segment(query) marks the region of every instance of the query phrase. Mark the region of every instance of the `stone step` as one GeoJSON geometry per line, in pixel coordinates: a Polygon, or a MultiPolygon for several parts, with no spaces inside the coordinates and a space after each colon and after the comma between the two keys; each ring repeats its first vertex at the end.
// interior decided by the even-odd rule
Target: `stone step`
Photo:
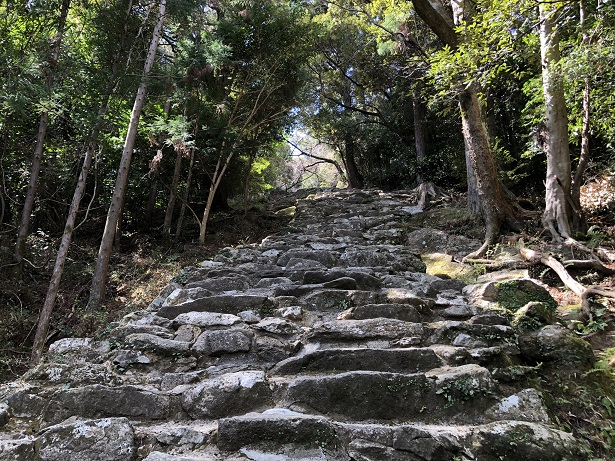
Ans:
{"type": "Polygon", "coordinates": [[[334,320],[315,324],[312,331],[309,336],[310,341],[333,341],[380,340],[392,340],[404,338],[418,338],[420,340],[424,335],[422,323],[407,322],[395,319],[379,318],[374,319],[354,320],[334,320]]]}
{"type": "Polygon", "coordinates": [[[383,349],[348,348],[344,349],[325,349],[308,352],[302,355],[284,360],[276,365],[269,373],[274,374],[294,374],[302,372],[351,371],[365,370],[370,371],[396,372],[411,373],[428,370],[442,366],[443,362],[432,349],[424,348],[400,349],[383,349]]]}
{"type": "Polygon", "coordinates": [[[344,423],[322,417],[306,415],[283,409],[276,409],[261,413],[254,413],[220,420],[218,446],[223,452],[239,451],[249,459],[260,460],[310,460],[379,461],[383,460],[400,461],[438,461],[469,460],[492,461],[527,459],[533,461],[560,461],[586,458],[571,434],[560,431],[544,424],[511,420],[473,425],[403,424],[397,426],[365,423],[344,423]],[[296,456],[299,449],[309,450],[311,456],[296,456]],[[291,447],[295,447],[295,456],[290,455],[291,447]]]}
{"type": "Polygon", "coordinates": [[[140,422],[133,424],[135,439],[138,440],[141,447],[140,451],[164,450],[169,447],[179,448],[183,451],[193,450],[202,446],[212,443],[218,426],[217,421],[208,421],[204,420],[194,421],[170,420],[163,423],[144,423],[140,422]]]}
{"type": "Polygon", "coordinates": [[[485,420],[484,412],[495,403],[495,385],[488,370],[477,365],[471,364],[457,367],[445,367],[424,373],[398,373],[367,371],[351,371],[333,375],[305,376],[296,377],[289,382],[283,401],[309,411],[348,421],[374,420],[396,422],[423,421],[437,421],[441,420],[473,422],[485,420]]]}

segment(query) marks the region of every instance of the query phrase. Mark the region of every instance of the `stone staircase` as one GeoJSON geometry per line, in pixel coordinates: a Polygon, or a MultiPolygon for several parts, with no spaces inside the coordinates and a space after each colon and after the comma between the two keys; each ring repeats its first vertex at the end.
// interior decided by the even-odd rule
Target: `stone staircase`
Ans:
{"type": "Polygon", "coordinates": [[[70,461],[335,460],[360,461],[385,460],[434,461],[455,460],[584,460],[582,442],[553,427],[539,391],[518,387],[505,371],[521,363],[516,333],[499,310],[468,303],[460,281],[427,275],[415,248],[404,245],[403,221],[419,210],[412,206],[410,194],[342,190],[320,192],[298,202],[292,224],[259,244],[223,249],[214,259],[182,271],[145,312],[135,312],[113,327],[105,340],[70,338],[52,344],[44,362],[18,381],[0,387],[0,461],[70,461]]]}

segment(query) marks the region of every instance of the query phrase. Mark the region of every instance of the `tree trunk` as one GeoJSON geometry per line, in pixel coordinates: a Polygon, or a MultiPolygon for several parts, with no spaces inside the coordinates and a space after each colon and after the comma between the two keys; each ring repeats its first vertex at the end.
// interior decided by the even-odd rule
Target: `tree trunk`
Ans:
{"type": "Polygon", "coordinates": [[[146,210],[145,217],[145,228],[150,229],[152,225],[152,219],[156,203],[158,189],[158,185],[159,173],[150,171],[150,188],[146,210]]]}
{"type": "Polygon", "coordinates": [[[517,226],[516,214],[507,199],[501,188],[495,164],[489,145],[488,137],[481,116],[480,106],[476,90],[472,87],[462,91],[459,98],[462,120],[462,128],[471,167],[475,174],[474,178],[479,199],[482,217],[485,223],[486,231],[484,244],[479,250],[468,257],[475,257],[482,256],[490,245],[494,243],[499,235],[501,227],[504,222],[513,227],[517,226]]]}
{"type": "Polygon", "coordinates": [[[543,223],[550,232],[554,241],[560,241],[572,239],[571,227],[572,221],[571,194],[571,165],[569,151],[568,120],[564,93],[562,81],[556,68],[560,60],[559,39],[559,34],[554,22],[555,5],[547,3],[540,3],[539,8],[541,24],[540,35],[543,86],[546,114],[546,125],[547,137],[545,146],[547,161],[546,192],[545,209],[543,216],[543,223]]]}
{"type": "MultiPolygon", "coordinates": [[[[25,253],[26,240],[29,233],[30,220],[34,204],[42,162],[44,146],[49,122],[49,114],[47,110],[43,110],[40,117],[36,144],[33,156],[29,184],[27,190],[16,241],[14,255],[14,278],[21,279],[23,271],[23,260],[25,253]]],[[[60,15],[56,34],[52,41],[52,52],[46,66],[45,77],[47,89],[51,91],[54,80],[53,72],[58,62],[63,37],[70,5],[70,0],[62,0],[60,15]]]]}
{"type": "Polygon", "coordinates": [[[355,147],[354,140],[351,133],[345,136],[344,145],[344,164],[345,164],[349,187],[360,189],[364,187],[364,179],[358,169],[355,159],[355,147]]]}
{"type": "Polygon", "coordinates": [[[179,182],[181,172],[182,160],[183,155],[180,149],[176,149],[176,158],[174,171],[169,198],[168,202],[163,226],[163,234],[169,235],[171,231],[172,221],[176,201],[179,182]]]}
{"type": "Polygon", "coordinates": [[[250,154],[249,159],[247,170],[244,182],[243,200],[244,218],[247,216],[248,210],[249,186],[251,175],[251,170],[253,165],[254,159],[256,154],[250,154]]]}
{"type": "Polygon", "coordinates": [[[415,143],[417,166],[417,184],[420,185],[424,182],[424,178],[422,174],[422,169],[427,156],[427,146],[425,120],[426,122],[427,111],[419,89],[415,89],[413,92],[413,111],[414,127],[415,143]]]}
{"type": "MultiPolygon", "coordinates": [[[[489,144],[489,140],[482,117],[476,87],[472,85],[462,90],[459,96],[459,104],[461,112],[463,133],[465,142],[469,176],[469,183],[475,180],[477,194],[480,205],[480,211],[485,224],[485,240],[481,248],[466,257],[475,258],[484,255],[489,245],[495,242],[503,223],[515,228],[519,227],[516,214],[504,194],[499,181],[496,167],[489,144]]],[[[465,7],[462,1],[456,0],[451,1],[452,11],[444,11],[441,3],[434,0],[412,0],[418,14],[441,40],[452,49],[458,48],[459,39],[453,27],[471,19],[471,11],[465,7]]]]}
{"type": "Polygon", "coordinates": [[[210,187],[203,217],[200,227],[199,240],[199,245],[204,245],[208,221],[209,218],[214,197],[219,186],[222,178],[226,171],[234,155],[236,145],[234,143],[223,164],[222,163],[224,152],[224,143],[220,150],[220,154],[214,173],[210,187]]]}
{"type": "Polygon", "coordinates": [[[158,44],[161,37],[166,8],[166,0],[160,0],[159,7],[159,15],[154,29],[141,80],[134,102],[119,168],[114,192],[109,209],[96,263],[88,305],[89,310],[97,309],[106,295],[106,289],[109,265],[116,228],[121,214],[123,197],[127,186],[129,170],[140,117],[146,94],[147,80],[153,66],[158,44]]]}
{"type": "MultiPolygon", "coordinates": [[[[584,79],[584,85],[582,105],[582,113],[581,150],[578,164],[573,179],[571,186],[571,191],[572,205],[575,212],[573,218],[573,228],[577,231],[584,233],[587,232],[587,224],[581,211],[582,209],[580,201],[581,187],[584,175],[590,159],[590,151],[589,140],[591,124],[590,93],[591,92],[590,79],[586,76],[584,79]]],[[[587,54],[589,52],[588,48],[591,44],[591,40],[586,27],[586,20],[585,1],[580,0],[580,24],[582,31],[582,43],[587,54]]]]}
{"type": "MultiPolygon", "coordinates": [[[[190,157],[184,195],[181,206],[176,228],[175,239],[178,240],[182,232],[183,222],[186,208],[188,204],[190,193],[191,184],[195,154],[195,150],[193,146],[190,150],[190,157]]],[[[194,138],[196,139],[198,132],[198,119],[194,130],[194,138]]]]}
{"type": "Polygon", "coordinates": [[[61,241],[57,254],[55,264],[43,307],[40,313],[36,332],[34,340],[30,364],[34,366],[39,363],[43,350],[51,317],[55,304],[64,268],[72,238],[75,224],[79,208],[85,189],[99,132],[104,120],[110,94],[107,93],[100,109],[90,137],[90,142],[85,154],[79,178],[73,195],[61,241]]]}

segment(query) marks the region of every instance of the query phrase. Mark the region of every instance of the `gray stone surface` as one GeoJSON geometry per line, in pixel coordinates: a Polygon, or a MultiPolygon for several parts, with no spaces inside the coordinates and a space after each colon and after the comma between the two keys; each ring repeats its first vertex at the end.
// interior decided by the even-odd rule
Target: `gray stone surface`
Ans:
{"type": "Polygon", "coordinates": [[[252,341],[250,330],[215,330],[203,332],[197,339],[192,347],[193,351],[199,354],[208,355],[217,355],[241,352],[246,352],[250,350],[252,341]]]}
{"type": "Polygon", "coordinates": [[[206,380],[183,393],[181,399],[183,408],[193,419],[208,419],[241,414],[273,406],[272,394],[264,373],[260,371],[247,371],[227,374],[219,377],[206,380]]]}
{"type": "Polygon", "coordinates": [[[39,440],[38,461],[131,461],[135,452],[133,429],[126,418],[107,418],[97,420],[75,421],[68,420],[60,424],[46,428],[39,440]]]}

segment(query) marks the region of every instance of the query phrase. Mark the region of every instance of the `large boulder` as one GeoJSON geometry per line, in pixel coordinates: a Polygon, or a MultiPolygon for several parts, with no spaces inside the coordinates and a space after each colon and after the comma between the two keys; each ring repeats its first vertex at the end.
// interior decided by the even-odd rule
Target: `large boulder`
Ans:
{"type": "Polygon", "coordinates": [[[591,345],[580,338],[566,328],[560,325],[547,325],[535,331],[527,332],[519,336],[518,341],[519,349],[524,357],[538,363],[539,362],[556,366],[563,373],[575,373],[581,370],[586,370],[592,367],[595,359],[591,345]]]}

